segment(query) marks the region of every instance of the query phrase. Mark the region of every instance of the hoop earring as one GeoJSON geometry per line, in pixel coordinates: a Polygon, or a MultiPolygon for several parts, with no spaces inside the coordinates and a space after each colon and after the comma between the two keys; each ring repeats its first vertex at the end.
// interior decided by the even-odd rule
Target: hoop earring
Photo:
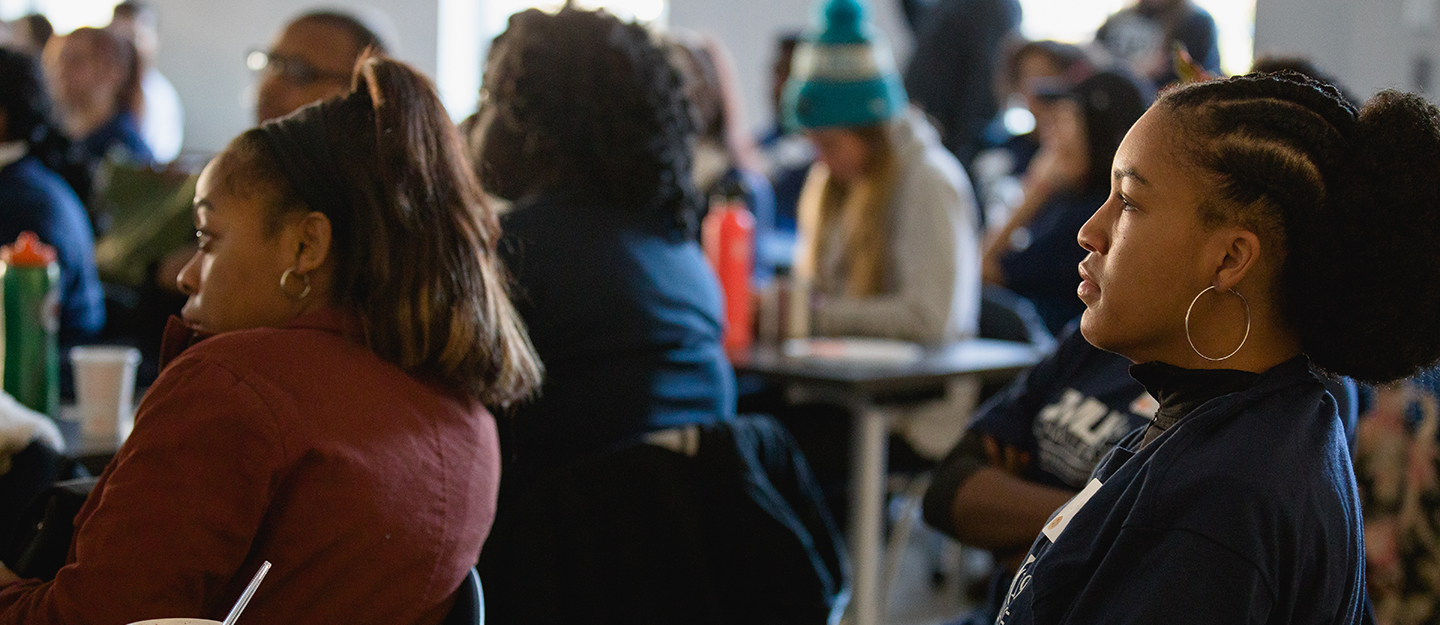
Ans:
{"type": "Polygon", "coordinates": [[[283,272],[279,283],[281,292],[292,299],[298,300],[304,300],[311,293],[311,283],[308,275],[295,273],[295,268],[288,268],[283,272]],[[296,276],[303,281],[303,288],[301,292],[298,296],[290,296],[286,284],[292,276],[296,276]]]}
{"type": "Polygon", "coordinates": [[[1240,298],[1245,307],[1246,319],[1245,333],[1239,346],[1224,357],[1216,358],[1207,356],[1200,352],[1194,344],[1190,329],[1190,322],[1191,312],[1201,296],[1210,291],[1215,290],[1215,286],[1212,285],[1201,291],[1192,301],[1185,316],[1185,328],[1187,339],[1194,352],[1202,358],[1214,362],[1224,361],[1235,355],[1246,344],[1251,327],[1251,316],[1248,301],[1242,294],[1232,288],[1228,290],[1240,298]]]}

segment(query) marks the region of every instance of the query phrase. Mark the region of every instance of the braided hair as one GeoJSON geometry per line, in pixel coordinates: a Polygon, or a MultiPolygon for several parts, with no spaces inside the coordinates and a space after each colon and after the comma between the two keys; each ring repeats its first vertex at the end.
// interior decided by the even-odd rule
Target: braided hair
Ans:
{"type": "Polygon", "coordinates": [[[680,74],[670,63],[665,49],[640,24],[623,22],[604,11],[584,11],[567,6],[554,15],[534,9],[515,14],[493,44],[482,105],[497,108],[491,133],[510,134],[519,158],[503,172],[496,170],[504,165],[477,159],[482,179],[490,191],[506,197],[507,177],[533,176],[543,188],[510,189],[510,194],[545,191],[599,199],[602,204],[661,226],[679,236],[693,235],[702,201],[691,179],[691,144],[696,131],[680,74]]]}
{"type": "Polygon", "coordinates": [[[1358,110],[1333,86],[1290,71],[1186,85],[1163,94],[1157,105],[1169,111],[1181,128],[1181,155],[1204,171],[1215,192],[1201,206],[1201,220],[1208,225],[1236,224],[1249,228],[1283,255],[1276,294],[1283,317],[1298,334],[1303,349],[1317,366],[1333,373],[1376,384],[1404,378],[1440,360],[1440,172],[1440,111],[1419,96],[1392,91],[1381,92],[1358,110]]]}

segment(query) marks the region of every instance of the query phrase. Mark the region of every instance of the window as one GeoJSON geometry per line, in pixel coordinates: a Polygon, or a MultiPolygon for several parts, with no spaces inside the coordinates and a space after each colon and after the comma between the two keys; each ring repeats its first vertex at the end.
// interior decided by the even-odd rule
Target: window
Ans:
{"type": "Polygon", "coordinates": [[[103,27],[109,24],[114,7],[119,4],[119,0],[0,0],[0,20],[13,20],[31,13],[41,13],[49,19],[57,34],[66,34],[80,27],[103,27]]]}
{"type": "MultiPolygon", "coordinates": [[[[443,102],[454,119],[460,120],[474,112],[483,70],[483,59],[490,41],[506,27],[508,19],[512,14],[529,8],[556,11],[566,3],[562,0],[439,0],[439,25],[437,83],[443,102]]],[[[621,18],[651,24],[663,24],[668,13],[668,0],[575,0],[575,6],[588,9],[604,9],[621,18]]]]}
{"type": "MultiPolygon", "coordinates": [[[[1109,15],[1130,4],[1134,0],[1020,0],[1025,15],[1020,29],[1026,37],[1032,39],[1051,39],[1073,43],[1087,43],[1093,40],[1096,31],[1109,15]]],[[[1249,71],[1253,53],[1255,0],[1194,0],[1195,4],[1209,12],[1215,20],[1218,29],[1222,69],[1228,74],[1241,74],[1249,71]]]]}

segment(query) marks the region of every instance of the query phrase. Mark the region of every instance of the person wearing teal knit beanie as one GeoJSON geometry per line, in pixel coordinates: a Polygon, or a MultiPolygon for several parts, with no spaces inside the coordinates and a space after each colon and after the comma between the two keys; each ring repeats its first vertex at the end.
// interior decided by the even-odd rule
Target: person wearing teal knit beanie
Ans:
{"type": "Polygon", "coordinates": [[[818,157],[800,198],[796,278],[807,290],[792,300],[789,335],[852,335],[892,338],[933,345],[957,340],[974,333],[978,311],[978,240],[975,209],[965,170],[941,147],[936,130],[908,102],[888,45],[872,23],[866,0],[820,0],[816,29],[807,34],[797,49],[791,77],[784,88],[783,113],[789,125],[800,128],[815,145],[818,157]]]}
{"type": "MultiPolygon", "coordinates": [[[[816,26],[797,47],[791,78],[785,85],[783,103],[787,123],[802,130],[816,147],[817,161],[811,168],[798,204],[798,233],[787,332],[788,337],[847,336],[895,339],[934,347],[973,336],[978,327],[980,281],[978,216],[968,176],[922,113],[909,104],[888,45],[871,22],[866,0],[819,0],[816,26]]],[[[946,426],[931,429],[928,419],[900,419],[897,426],[920,454],[938,459],[960,435],[961,416],[972,406],[975,389],[960,382],[939,405],[917,406],[912,414],[930,413],[946,426]]]]}
{"type": "Polygon", "coordinates": [[[868,8],[862,0],[831,0],[823,5],[821,19],[824,29],[807,39],[796,51],[791,81],[787,84],[784,95],[785,114],[789,125],[806,129],[830,127],[853,127],[874,125],[892,119],[906,107],[907,99],[891,53],[867,19],[868,8]]]}

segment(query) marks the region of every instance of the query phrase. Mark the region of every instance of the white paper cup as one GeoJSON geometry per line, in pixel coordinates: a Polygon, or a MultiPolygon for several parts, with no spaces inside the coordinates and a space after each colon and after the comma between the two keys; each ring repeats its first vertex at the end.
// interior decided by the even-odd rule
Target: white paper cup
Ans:
{"type": "Polygon", "coordinates": [[[133,404],[136,370],[141,358],[139,350],[132,347],[97,345],[71,348],[70,355],[73,367],[77,406],[81,424],[81,434],[85,439],[123,441],[133,426],[133,404]]]}
{"type": "Polygon", "coordinates": [[[130,625],[223,625],[221,621],[193,618],[168,618],[164,619],[156,619],[141,621],[128,624],[130,625]]]}

